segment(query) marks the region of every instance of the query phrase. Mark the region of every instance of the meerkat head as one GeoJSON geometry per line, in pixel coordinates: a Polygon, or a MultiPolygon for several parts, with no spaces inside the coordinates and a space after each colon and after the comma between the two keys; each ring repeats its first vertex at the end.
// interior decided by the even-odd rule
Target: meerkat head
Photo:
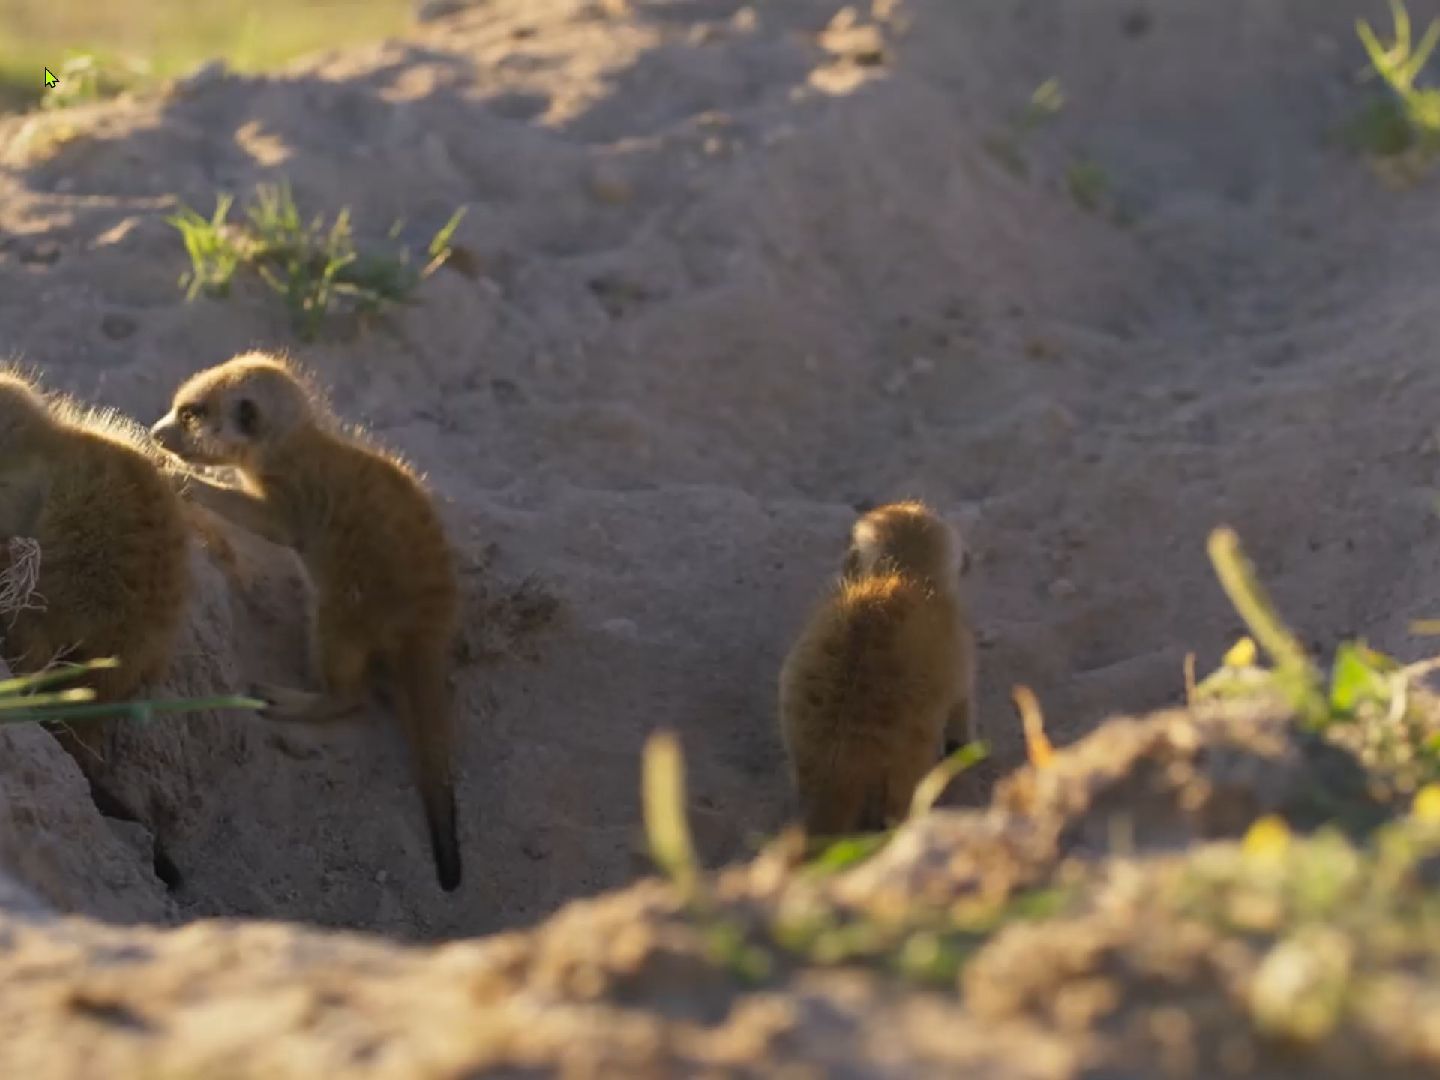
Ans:
{"type": "Polygon", "coordinates": [[[22,443],[29,444],[56,426],[47,401],[35,383],[14,369],[0,370],[0,447],[14,450],[22,443]]]}
{"type": "Polygon", "coordinates": [[[262,352],[244,354],[192,376],[175,392],[170,412],[151,428],[151,434],[162,447],[194,464],[255,466],[291,435],[317,422],[315,390],[283,360],[262,352]]]}
{"type": "Polygon", "coordinates": [[[913,501],[883,505],[863,514],[852,528],[851,543],[844,560],[843,576],[851,578],[882,572],[900,573],[929,580],[942,588],[956,587],[969,572],[970,558],[956,530],[922,503],[913,501]]]}

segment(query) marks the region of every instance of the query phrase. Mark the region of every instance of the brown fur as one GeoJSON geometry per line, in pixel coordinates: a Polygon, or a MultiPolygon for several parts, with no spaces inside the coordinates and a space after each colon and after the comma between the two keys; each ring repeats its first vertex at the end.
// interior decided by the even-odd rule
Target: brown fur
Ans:
{"type": "Polygon", "coordinates": [[[898,503],[872,510],[856,522],[841,579],[818,607],[781,667],[779,700],[782,733],[805,827],[810,834],[827,836],[879,829],[904,819],[915,789],[943,748],[973,739],[974,640],[962,584],[969,563],[955,531],[920,503],[898,503]]]}
{"type": "Polygon", "coordinates": [[[0,537],[32,536],[41,546],[41,569],[37,589],[45,610],[21,610],[3,630],[7,660],[17,672],[35,672],[57,659],[119,658],[120,667],[93,672],[87,679],[100,700],[122,700],[166,671],[189,597],[188,535],[179,501],[144,447],[144,430],[127,429],[117,416],[84,411],[69,402],[47,403],[29,382],[12,373],[3,373],[0,384],[0,537]]]}
{"type": "Polygon", "coordinates": [[[450,546],[430,498],[418,477],[403,463],[337,426],[316,390],[282,359],[252,352],[195,375],[176,392],[171,412],[151,429],[160,445],[194,463],[235,465],[244,486],[236,489],[193,478],[186,494],[215,513],[299,552],[316,588],[313,634],[326,692],[319,694],[279,687],[258,688],[272,718],[319,723],[353,714],[373,691],[382,690],[393,703],[409,743],[427,817],[439,882],[447,891],[458,886],[461,874],[452,773],[453,741],[447,691],[448,659],[456,630],[458,589],[450,546]]]}
{"type": "MultiPolygon", "coordinates": [[[[142,428],[113,413],[89,410],[61,397],[47,400],[33,383],[14,371],[0,372],[0,542],[23,536],[39,542],[41,559],[32,607],[0,617],[6,660],[16,673],[36,673],[58,660],[118,659],[119,667],[92,671],[74,684],[90,687],[100,702],[123,701],[166,673],[191,591],[187,531],[178,498],[157,467],[159,453],[142,428]]],[[[111,790],[103,773],[106,721],[85,720],[52,732],[85,774],[98,810],[111,817],[139,823],[135,809],[111,790]]],[[[155,870],[171,886],[179,884],[179,874],[156,838],[155,870]]],[[[0,546],[0,570],[10,567],[10,552],[0,546]]]]}

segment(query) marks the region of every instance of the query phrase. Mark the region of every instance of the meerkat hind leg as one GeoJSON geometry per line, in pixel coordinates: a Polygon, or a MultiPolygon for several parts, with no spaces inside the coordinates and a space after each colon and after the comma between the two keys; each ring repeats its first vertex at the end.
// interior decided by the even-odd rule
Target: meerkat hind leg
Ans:
{"type": "Polygon", "coordinates": [[[964,746],[975,741],[973,710],[972,700],[968,697],[956,703],[948,714],[942,744],[942,758],[946,758],[958,751],[964,746]]]}
{"type": "Polygon", "coordinates": [[[268,684],[255,684],[254,695],[267,703],[260,713],[265,719],[289,723],[323,723],[349,719],[366,704],[364,694],[352,693],[342,695],[311,691],[268,684]]]}
{"type": "Polygon", "coordinates": [[[254,693],[268,704],[261,714],[267,719],[296,723],[325,723],[349,718],[362,708],[368,700],[367,681],[369,658],[365,650],[356,648],[332,634],[321,639],[320,658],[326,690],[318,692],[268,684],[257,684],[254,693]]]}

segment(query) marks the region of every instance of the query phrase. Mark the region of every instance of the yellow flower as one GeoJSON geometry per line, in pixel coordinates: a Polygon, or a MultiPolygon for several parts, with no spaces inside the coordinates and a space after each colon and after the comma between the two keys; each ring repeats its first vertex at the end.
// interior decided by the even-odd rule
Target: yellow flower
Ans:
{"type": "Polygon", "coordinates": [[[1440,783],[1431,783],[1421,789],[1416,795],[1412,807],[1413,816],[1418,820],[1430,824],[1440,824],[1440,783]]]}
{"type": "Polygon", "coordinates": [[[1223,657],[1224,666],[1232,668],[1248,668],[1254,666],[1257,658],[1257,649],[1255,643],[1249,636],[1240,638],[1223,657]]]}
{"type": "Polygon", "coordinates": [[[1254,822],[1247,832],[1242,842],[1242,849],[1246,857],[1264,860],[1273,860],[1283,856],[1289,845],[1291,834],[1286,822],[1277,815],[1267,815],[1254,822]]]}

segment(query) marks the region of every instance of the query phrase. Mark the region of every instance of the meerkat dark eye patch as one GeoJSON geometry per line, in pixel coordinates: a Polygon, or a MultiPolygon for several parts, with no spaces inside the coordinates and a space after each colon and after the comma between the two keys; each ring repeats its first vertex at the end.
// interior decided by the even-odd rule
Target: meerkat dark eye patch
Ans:
{"type": "Polygon", "coordinates": [[[240,399],[236,409],[236,421],[240,431],[247,436],[253,436],[258,432],[260,421],[259,410],[255,402],[249,399],[240,399]]]}
{"type": "Polygon", "coordinates": [[[200,404],[187,403],[177,407],[175,411],[177,420],[183,424],[190,425],[203,418],[205,414],[205,407],[200,404]]]}

